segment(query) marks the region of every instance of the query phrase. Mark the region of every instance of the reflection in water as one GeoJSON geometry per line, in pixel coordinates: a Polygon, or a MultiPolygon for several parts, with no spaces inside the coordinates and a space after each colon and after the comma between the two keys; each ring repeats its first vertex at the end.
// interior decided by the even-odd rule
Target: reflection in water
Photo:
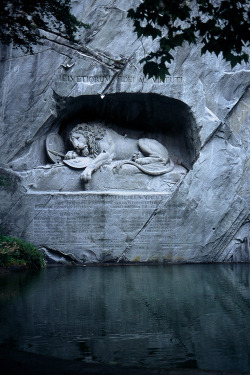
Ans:
{"type": "Polygon", "coordinates": [[[27,288],[31,287],[31,286],[35,281],[35,280],[39,278],[39,274],[40,273],[35,270],[31,270],[27,271],[19,272],[14,272],[10,275],[3,274],[1,275],[0,273],[0,306],[2,305],[9,300],[13,298],[15,298],[21,294],[19,293],[24,293],[27,288]]]}
{"type": "Polygon", "coordinates": [[[235,264],[233,265],[199,265],[92,267],[78,268],[62,267],[50,268],[34,274],[30,272],[7,275],[0,277],[0,342],[15,342],[17,349],[63,358],[103,363],[116,363],[133,366],[158,367],[197,367],[201,369],[220,370],[250,370],[250,264],[235,264]]]}

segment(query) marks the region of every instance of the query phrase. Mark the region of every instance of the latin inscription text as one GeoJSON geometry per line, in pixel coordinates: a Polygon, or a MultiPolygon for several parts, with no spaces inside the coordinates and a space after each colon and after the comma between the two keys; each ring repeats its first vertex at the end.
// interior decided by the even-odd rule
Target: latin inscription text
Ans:
{"type": "MultiPolygon", "coordinates": [[[[60,74],[58,78],[59,78],[59,81],[64,82],[73,82],[90,84],[109,83],[113,77],[108,75],[82,75],[64,74],[60,74]]],[[[117,77],[118,82],[125,83],[131,83],[138,82],[142,83],[169,84],[182,84],[182,77],[180,76],[166,76],[164,82],[159,79],[153,78],[148,79],[144,77],[139,77],[126,75],[117,77]]]]}

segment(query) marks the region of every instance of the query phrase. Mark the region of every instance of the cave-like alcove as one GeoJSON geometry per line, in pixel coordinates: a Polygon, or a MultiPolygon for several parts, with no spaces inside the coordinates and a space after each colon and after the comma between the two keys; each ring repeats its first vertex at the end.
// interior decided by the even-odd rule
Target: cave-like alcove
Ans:
{"type": "MultiPolygon", "coordinates": [[[[99,95],[84,95],[76,97],[61,97],[55,94],[57,106],[57,122],[59,129],[59,133],[64,140],[68,139],[68,133],[76,124],[96,121],[101,122],[112,128],[122,135],[126,134],[132,138],[139,138],[144,137],[156,139],[166,146],[172,159],[180,159],[185,166],[191,168],[198,155],[200,147],[200,143],[197,126],[191,111],[187,105],[179,100],[152,93],[117,93],[107,95],[103,98],[99,95]]],[[[69,149],[71,145],[66,145],[69,149]]]]}

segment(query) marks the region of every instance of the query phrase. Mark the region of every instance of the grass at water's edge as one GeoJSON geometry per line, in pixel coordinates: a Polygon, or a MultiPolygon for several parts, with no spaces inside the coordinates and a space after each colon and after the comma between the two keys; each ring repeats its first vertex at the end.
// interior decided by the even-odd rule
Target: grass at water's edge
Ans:
{"type": "Polygon", "coordinates": [[[9,268],[22,268],[20,269],[27,268],[34,268],[39,269],[45,267],[46,263],[43,254],[37,250],[35,246],[31,244],[20,239],[0,234],[0,267],[9,268]]]}

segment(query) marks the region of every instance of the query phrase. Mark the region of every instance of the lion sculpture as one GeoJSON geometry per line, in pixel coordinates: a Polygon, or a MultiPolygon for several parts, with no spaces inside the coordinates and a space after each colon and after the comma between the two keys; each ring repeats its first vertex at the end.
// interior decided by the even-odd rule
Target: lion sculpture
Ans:
{"type": "Polygon", "coordinates": [[[134,139],[122,136],[113,130],[99,125],[79,124],[70,133],[69,138],[73,146],[74,150],[66,153],[64,162],[69,165],[70,159],[80,159],[85,160],[84,169],[81,175],[81,179],[85,182],[90,181],[94,171],[104,165],[109,164],[113,161],[118,161],[113,168],[115,172],[125,164],[130,164],[136,167],[142,172],[154,176],[162,175],[171,171],[174,169],[174,163],[169,157],[167,149],[162,144],[155,140],[146,138],[134,139]]]}

